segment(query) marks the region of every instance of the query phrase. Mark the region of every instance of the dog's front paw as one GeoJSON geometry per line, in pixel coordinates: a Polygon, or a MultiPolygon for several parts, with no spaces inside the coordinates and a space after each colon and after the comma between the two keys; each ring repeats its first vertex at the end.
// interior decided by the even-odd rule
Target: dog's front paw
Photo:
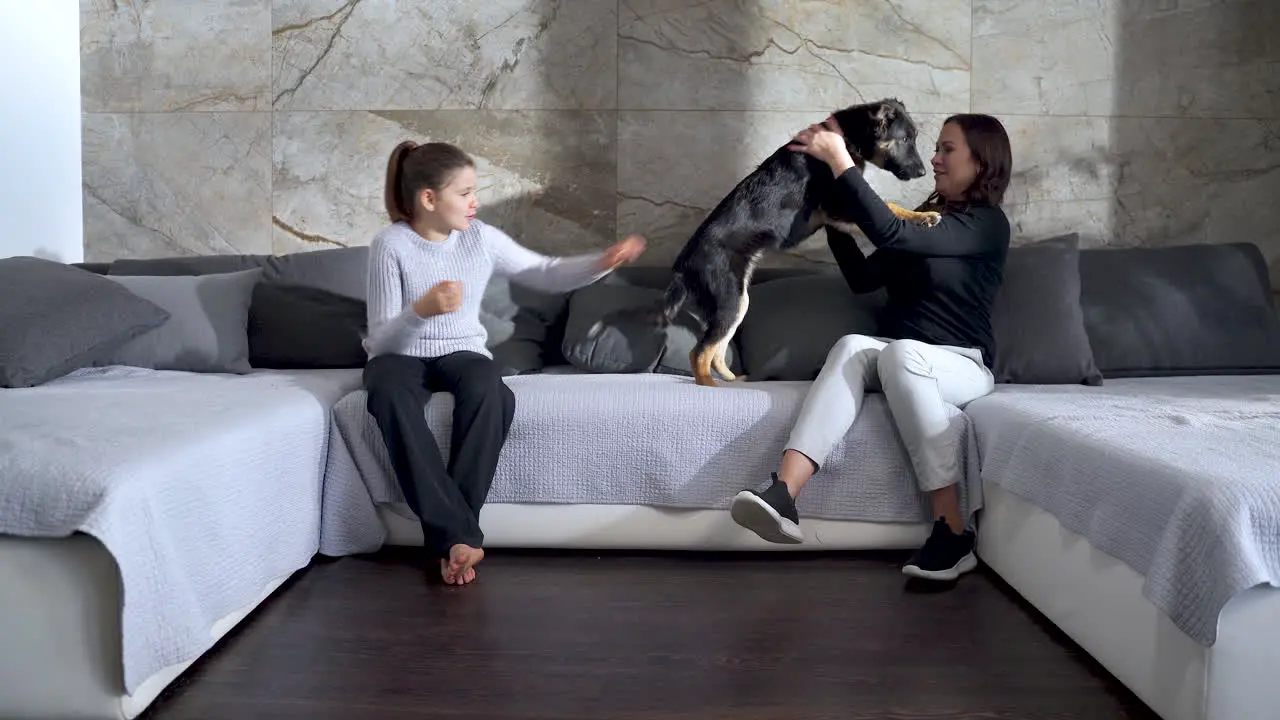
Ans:
{"type": "Polygon", "coordinates": [[[921,224],[927,227],[936,227],[941,221],[942,217],[940,213],[931,211],[921,213],[920,224],[921,224]]]}

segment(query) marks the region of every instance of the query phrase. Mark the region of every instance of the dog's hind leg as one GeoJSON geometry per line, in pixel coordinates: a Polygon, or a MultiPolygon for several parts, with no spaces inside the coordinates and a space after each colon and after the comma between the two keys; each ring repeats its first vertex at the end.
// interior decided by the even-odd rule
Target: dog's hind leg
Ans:
{"type": "Polygon", "coordinates": [[[700,341],[690,353],[690,361],[695,383],[701,386],[715,387],[716,383],[711,373],[711,359],[714,352],[714,346],[705,345],[700,341]]]}
{"type": "Polygon", "coordinates": [[[722,371],[717,365],[723,363],[720,357],[741,320],[744,305],[741,301],[736,304],[730,301],[716,308],[710,319],[706,332],[700,337],[691,354],[691,364],[695,380],[698,385],[715,387],[716,383],[712,375],[713,368],[729,380],[735,379],[725,366],[722,371]]]}
{"type": "Polygon", "coordinates": [[[940,223],[942,217],[939,213],[931,211],[915,211],[904,208],[892,202],[886,202],[886,204],[896,217],[911,222],[932,227],[940,223]]]}
{"type": "Polygon", "coordinates": [[[738,379],[729,367],[726,358],[727,349],[746,315],[749,304],[749,294],[744,290],[741,296],[735,319],[726,335],[715,347],[715,352],[712,358],[711,367],[727,381],[732,382],[738,379]]]}

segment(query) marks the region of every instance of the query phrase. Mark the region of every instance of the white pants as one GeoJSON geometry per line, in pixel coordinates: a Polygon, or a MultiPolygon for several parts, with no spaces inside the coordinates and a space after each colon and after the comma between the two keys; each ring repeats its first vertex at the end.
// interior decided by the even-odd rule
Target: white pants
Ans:
{"type": "Polygon", "coordinates": [[[835,343],[807,396],[786,447],[802,453],[820,467],[838,441],[843,438],[855,422],[868,390],[882,390],[923,491],[939,490],[959,482],[961,473],[956,444],[962,439],[960,419],[951,417],[947,405],[960,407],[993,391],[994,377],[981,361],[981,351],[960,347],[932,345],[914,340],[889,341],[861,335],[848,335],[835,343]]]}

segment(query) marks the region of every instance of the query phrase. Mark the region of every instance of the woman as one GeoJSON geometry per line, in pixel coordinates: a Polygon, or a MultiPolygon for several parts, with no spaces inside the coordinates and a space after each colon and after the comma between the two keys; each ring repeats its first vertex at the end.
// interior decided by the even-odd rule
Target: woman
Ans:
{"type": "Polygon", "coordinates": [[[976,567],[974,534],[962,518],[957,487],[961,474],[946,405],[961,407],[993,390],[994,341],[989,313],[1001,283],[1011,230],[1001,205],[1011,174],[1011,149],[1006,131],[996,118],[979,114],[958,114],[945,120],[932,161],[936,190],[920,209],[942,212],[942,221],[932,228],[897,219],[856,169],[833,118],[800,132],[790,147],[828,163],[837,179],[834,197],[877,249],[865,257],[852,237],[828,228],[828,243],[852,291],[863,294],[885,286],[889,299],[882,321],[882,333],[891,340],[858,335],[843,336],[833,347],[809,392],[770,486],[762,492],[742,491],[730,508],[736,522],[772,542],[803,542],[794,499],[855,422],[867,390],[882,390],[923,491],[929,492],[935,524],[926,543],[903,568],[905,575],[949,581],[976,567]]]}
{"type": "Polygon", "coordinates": [[[465,584],[475,580],[475,565],[484,557],[479,517],[514,415],[515,400],[486,347],[487,336],[478,316],[482,296],[492,274],[510,277],[514,282],[549,292],[567,292],[591,283],[644,252],[644,240],[632,235],[604,252],[564,258],[546,257],[523,247],[500,230],[477,220],[477,177],[473,160],[461,149],[445,143],[416,144],[407,140],[393,150],[386,166],[385,203],[392,224],[378,233],[371,244],[368,280],[368,336],[364,343],[370,357],[363,376],[368,395],[367,408],[379,426],[405,499],[421,521],[426,549],[440,559],[441,576],[447,584],[465,584]],[[450,460],[447,468],[423,413],[431,392],[449,392],[454,398],[450,460]]]}

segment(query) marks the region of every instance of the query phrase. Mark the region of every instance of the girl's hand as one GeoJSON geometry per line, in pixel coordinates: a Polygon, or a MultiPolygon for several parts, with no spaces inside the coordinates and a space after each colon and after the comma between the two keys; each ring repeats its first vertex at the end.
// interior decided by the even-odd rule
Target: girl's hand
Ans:
{"type": "Polygon", "coordinates": [[[600,261],[600,271],[610,271],[626,263],[632,262],[644,252],[647,243],[641,235],[631,234],[605,251],[600,261]]]}
{"type": "Polygon", "coordinates": [[[837,176],[855,165],[848,150],[838,125],[833,116],[829,118],[822,124],[812,125],[796,134],[794,142],[786,146],[791,150],[805,153],[828,164],[837,176]]]}
{"type": "Polygon", "coordinates": [[[419,298],[414,304],[414,310],[420,317],[425,318],[453,312],[460,308],[462,303],[462,287],[460,282],[454,281],[444,281],[435,285],[419,298]]]}

